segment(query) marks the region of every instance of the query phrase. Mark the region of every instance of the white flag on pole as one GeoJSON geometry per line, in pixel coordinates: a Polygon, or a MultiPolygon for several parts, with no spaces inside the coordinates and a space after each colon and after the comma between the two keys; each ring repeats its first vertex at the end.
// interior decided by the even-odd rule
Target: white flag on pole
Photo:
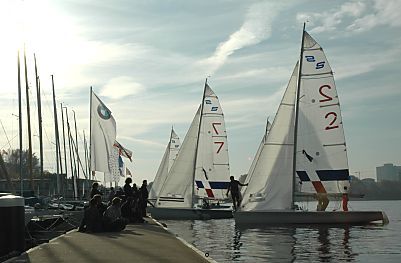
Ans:
{"type": "Polygon", "coordinates": [[[97,96],[93,91],[91,97],[91,137],[90,143],[91,165],[91,171],[97,171],[104,172],[105,179],[104,177],[105,182],[113,181],[112,174],[112,167],[110,167],[111,159],[113,155],[113,149],[115,152],[113,145],[115,141],[116,137],[116,123],[109,109],[105,105],[97,96]]]}

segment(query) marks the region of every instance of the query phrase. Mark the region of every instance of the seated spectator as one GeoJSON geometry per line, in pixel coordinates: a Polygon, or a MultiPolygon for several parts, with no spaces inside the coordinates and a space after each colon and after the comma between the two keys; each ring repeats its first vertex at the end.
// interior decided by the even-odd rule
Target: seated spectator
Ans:
{"type": "Polygon", "coordinates": [[[96,198],[92,198],[89,203],[89,207],[85,209],[84,214],[84,216],[82,220],[78,231],[83,232],[100,232],[103,230],[102,225],[102,217],[98,209],[98,201],[96,198]]]}
{"type": "Polygon", "coordinates": [[[107,209],[107,205],[102,202],[102,196],[98,194],[97,194],[92,198],[96,199],[97,204],[97,208],[98,208],[100,214],[103,215],[103,214],[106,210],[107,209]]]}
{"type": "Polygon", "coordinates": [[[126,225],[127,221],[123,218],[122,219],[120,204],[121,206],[121,199],[117,197],[114,197],[112,201],[112,205],[110,205],[104,213],[103,219],[105,231],[120,231],[124,229],[126,225]]]}

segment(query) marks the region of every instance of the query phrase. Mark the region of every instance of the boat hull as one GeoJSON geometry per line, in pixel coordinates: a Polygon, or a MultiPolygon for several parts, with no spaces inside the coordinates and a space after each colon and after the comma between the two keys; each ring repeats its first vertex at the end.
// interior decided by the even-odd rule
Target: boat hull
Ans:
{"type": "Polygon", "coordinates": [[[300,224],[331,224],[335,225],[340,224],[352,224],[361,225],[380,221],[385,224],[388,220],[384,212],[378,211],[350,211],[346,212],[338,211],[329,211],[325,212],[319,211],[239,211],[234,213],[235,223],[241,225],[270,225],[277,224],[275,225],[300,224]]]}
{"type": "Polygon", "coordinates": [[[233,217],[232,211],[228,209],[202,209],[180,208],[168,208],[148,207],[148,211],[154,219],[160,219],[183,220],[199,220],[220,219],[224,219],[233,217]]]}

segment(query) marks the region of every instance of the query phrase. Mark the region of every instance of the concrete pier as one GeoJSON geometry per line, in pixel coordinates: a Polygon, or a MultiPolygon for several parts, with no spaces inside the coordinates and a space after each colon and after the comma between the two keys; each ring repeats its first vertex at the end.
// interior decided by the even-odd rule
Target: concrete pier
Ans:
{"type": "Polygon", "coordinates": [[[11,259],[5,262],[30,262],[35,263],[72,262],[76,263],[85,262],[172,262],[211,262],[203,254],[176,237],[151,219],[147,219],[147,223],[141,224],[127,225],[126,229],[120,232],[112,232],[91,234],[78,232],[74,230],[66,234],[52,240],[47,244],[43,244],[28,251],[18,257],[11,259]]]}

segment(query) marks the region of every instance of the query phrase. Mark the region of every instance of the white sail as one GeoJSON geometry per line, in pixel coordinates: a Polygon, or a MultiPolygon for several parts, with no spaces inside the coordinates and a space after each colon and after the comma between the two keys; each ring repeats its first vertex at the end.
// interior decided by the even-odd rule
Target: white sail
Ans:
{"type": "Polygon", "coordinates": [[[192,206],[193,176],[194,164],[196,156],[196,145],[198,133],[200,117],[200,107],[199,107],[179,151],[175,161],[174,161],[172,166],[162,187],[155,206],[160,207],[191,208],[192,206]]]}
{"type": "Polygon", "coordinates": [[[113,181],[112,175],[113,173],[110,163],[115,163],[115,158],[112,157],[115,150],[113,146],[116,138],[116,123],[110,111],[101,100],[97,97],[95,93],[91,91],[91,123],[90,146],[90,157],[92,174],[95,171],[103,172],[105,177],[105,181],[113,181]]]}
{"type": "Polygon", "coordinates": [[[339,102],[332,70],[329,64],[322,48],[306,31],[304,37],[301,79],[300,87],[297,141],[296,168],[296,172],[301,182],[299,188],[301,192],[314,193],[337,193],[348,192],[349,188],[349,175],[345,140],[339,102]]]}
{"type": "Polygon", "coordinates": [[[168,172],[177,156],[180,146],[180,140],[178,136],[172,128],[170,136],[170,139],[165,151],[161,162],[149,193],[149,199],[156,199],[167,177],[168,172]]]}
{"type": "Polygon", "coordinates": [[[218,98],[211,88],[206,83],[203,105],[201,125],[200,131],[196,164],[195,180],[196,186],[196,195],[200,197],[207,197],[211,199],[224,199],[227,189],[230,175],[227,136],[223,112],[218,98]]]}
{"type": "Polygon", "coordinates": [[[177,158],[181,143],[180,142],[179,136],[175,133],[174,129],[172,128],[171,136],[169,146],[169,158],[168,167],[168,171],[170,170],[176,158],[177,158]]]}
{"type": "Polygon", "coordinates": [[[243,199],[241,209],[243,211],[262,211],[280,209],[291,209],[292,203],[292,181],[293,176],[292,167],[293,161],[294,127],[295,98],[297,82],[298,63],[295,67],[282,100],[280,104],[275,118],[268,134],[255,158],[257,158],[250,170],[248,176],[248,185],[243,194],[243,199]]]}

